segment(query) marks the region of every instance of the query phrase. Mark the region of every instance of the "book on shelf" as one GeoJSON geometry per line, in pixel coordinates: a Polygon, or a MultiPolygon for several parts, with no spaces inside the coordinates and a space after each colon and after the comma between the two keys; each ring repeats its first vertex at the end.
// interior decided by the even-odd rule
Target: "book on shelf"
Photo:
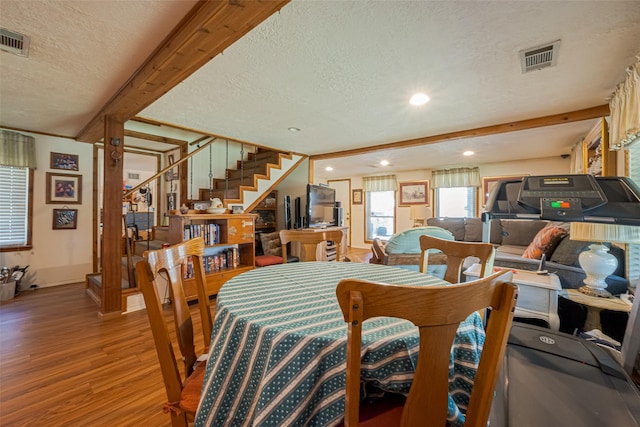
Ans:
{"type": "Polygon", "coordinates": [[[184,229],[183,240],[187,240],[198,237],[203,237],[205,245],[212,245],[220,243],[220,226],[217,224],[211,223],[209,224],[194,224],[186,225],[184,229]]]}
{"type": "MultiPolygon", "coordinates": [[[[205,273],[211,273],[236,268],[240,266],[239,247],[231,247],[211,255],[207,255],[203,257],[203,264],[205,273]]],[[[183,278],[186,279],[193,278],[195,273],[194,272],[193,265],[191,257],[189,257],[186,264],[183,264],[183,278]]]]}

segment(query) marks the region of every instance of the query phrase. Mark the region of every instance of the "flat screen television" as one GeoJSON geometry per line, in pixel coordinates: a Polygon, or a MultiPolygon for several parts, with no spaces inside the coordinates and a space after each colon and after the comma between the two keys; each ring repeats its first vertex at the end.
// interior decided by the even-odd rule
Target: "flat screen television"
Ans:
{"type": "Polygon", "coordinates": [[[308,227],[312,228],[332,226],[335,225],[334,213],[335,201],[335,189],[323,186],[311,184],[307,184],[307,208],[306,223],[308,227]]]}

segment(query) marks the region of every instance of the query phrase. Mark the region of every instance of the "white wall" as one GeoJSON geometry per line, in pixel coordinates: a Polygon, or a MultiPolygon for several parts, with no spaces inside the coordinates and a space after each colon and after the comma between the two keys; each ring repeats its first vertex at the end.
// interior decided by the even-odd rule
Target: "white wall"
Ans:
{"type": "Polygon", "coordinates": [[[300,197],[303,210],[306,203],[306,186],[308,182],[309,170],[309,160],[305,158],[291,174],[281,181],[275,189],[278,191],[277,198],[277,221],[278,229],[285,229],[284,212],[284,199],[287,194],[291,197],[291,211],[292,219],[295,214],[294,203],[296,197],[300,197]]]}
{"type": "Polygon", "coordinates": [[[92,245],[93,161],[93,145],[85,143],[81,143],[68,139],[20,132],[34,137],[36,141],[37,167],[34,173],[32,249],[28,251],[8,252],[0,252],[0,266],[12,267],[16,265],[23,267],[29,264],[29,268],[20,285],[23,290],[33,284],[44,287],[83,281],[87,273],[91,273],[93,249],[92,245]],[[46,172],[53,172],[82,175],[82,204],[45,204],[46,179],[46,172]],[[78,209],[77,230],[53,230],[53,209],[58,209],[65,206],[71,209],[78,209]],[[54,170],[50,169],[50,152],[79,154],[79,171],[54,170]]]}

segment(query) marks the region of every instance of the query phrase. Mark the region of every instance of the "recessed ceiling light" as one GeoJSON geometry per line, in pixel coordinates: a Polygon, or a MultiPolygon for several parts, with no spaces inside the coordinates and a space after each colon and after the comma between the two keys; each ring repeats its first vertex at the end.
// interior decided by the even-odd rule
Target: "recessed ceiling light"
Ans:
{"type": "Polygon", "coordinates": [[[430,101],[430,97],[429,96],[423,93],[415,93],[410,99],[410,104],[416,106],[420,106],[425,104],[430,101]]]}
{"type": "Polygon", "coordinates": [[[474,151],[466,150],[468,151],[464,151],[463,154],[465,156],[471,156],[475,154],[474,151]]]}
{"type": "Polygon", "coordinates": [[[296,127],[289,127],[288,130],[292,132],[297,132],[301,131],[301,129],[296,127]]]}
{"type": "Polygon", "coordinates": [[[329,166],[328,166],[324,169],[327,171],[333,171],[334,169],[333,167],[329,166]]]}
{"type": "Polygon", "coordinates": [[[388,166],[390,164],[389,161],[385,160],[381,160],[383,161],[380,161],[380,165],[384,166],[388,166]]]}

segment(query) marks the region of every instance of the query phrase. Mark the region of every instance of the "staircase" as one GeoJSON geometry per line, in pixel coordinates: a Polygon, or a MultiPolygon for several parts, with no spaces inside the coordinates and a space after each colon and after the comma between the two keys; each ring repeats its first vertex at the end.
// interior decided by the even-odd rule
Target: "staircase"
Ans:
{"type": "Polygon", "coordinates": [[[248,160],[242,162],[238,160],[235,169],[226,169],[228,179],[214,179],[212,185],[213,189],[211,193],[209,189],[199,189],[200,200],[206,200],[210,198],[220,198],[223,202],[225,207],[242,206],[245,212],[249,212],[283,179],[304,159],[301,155],[290,154],[260,148],[254,153],[249,153],[248,160]]]}

